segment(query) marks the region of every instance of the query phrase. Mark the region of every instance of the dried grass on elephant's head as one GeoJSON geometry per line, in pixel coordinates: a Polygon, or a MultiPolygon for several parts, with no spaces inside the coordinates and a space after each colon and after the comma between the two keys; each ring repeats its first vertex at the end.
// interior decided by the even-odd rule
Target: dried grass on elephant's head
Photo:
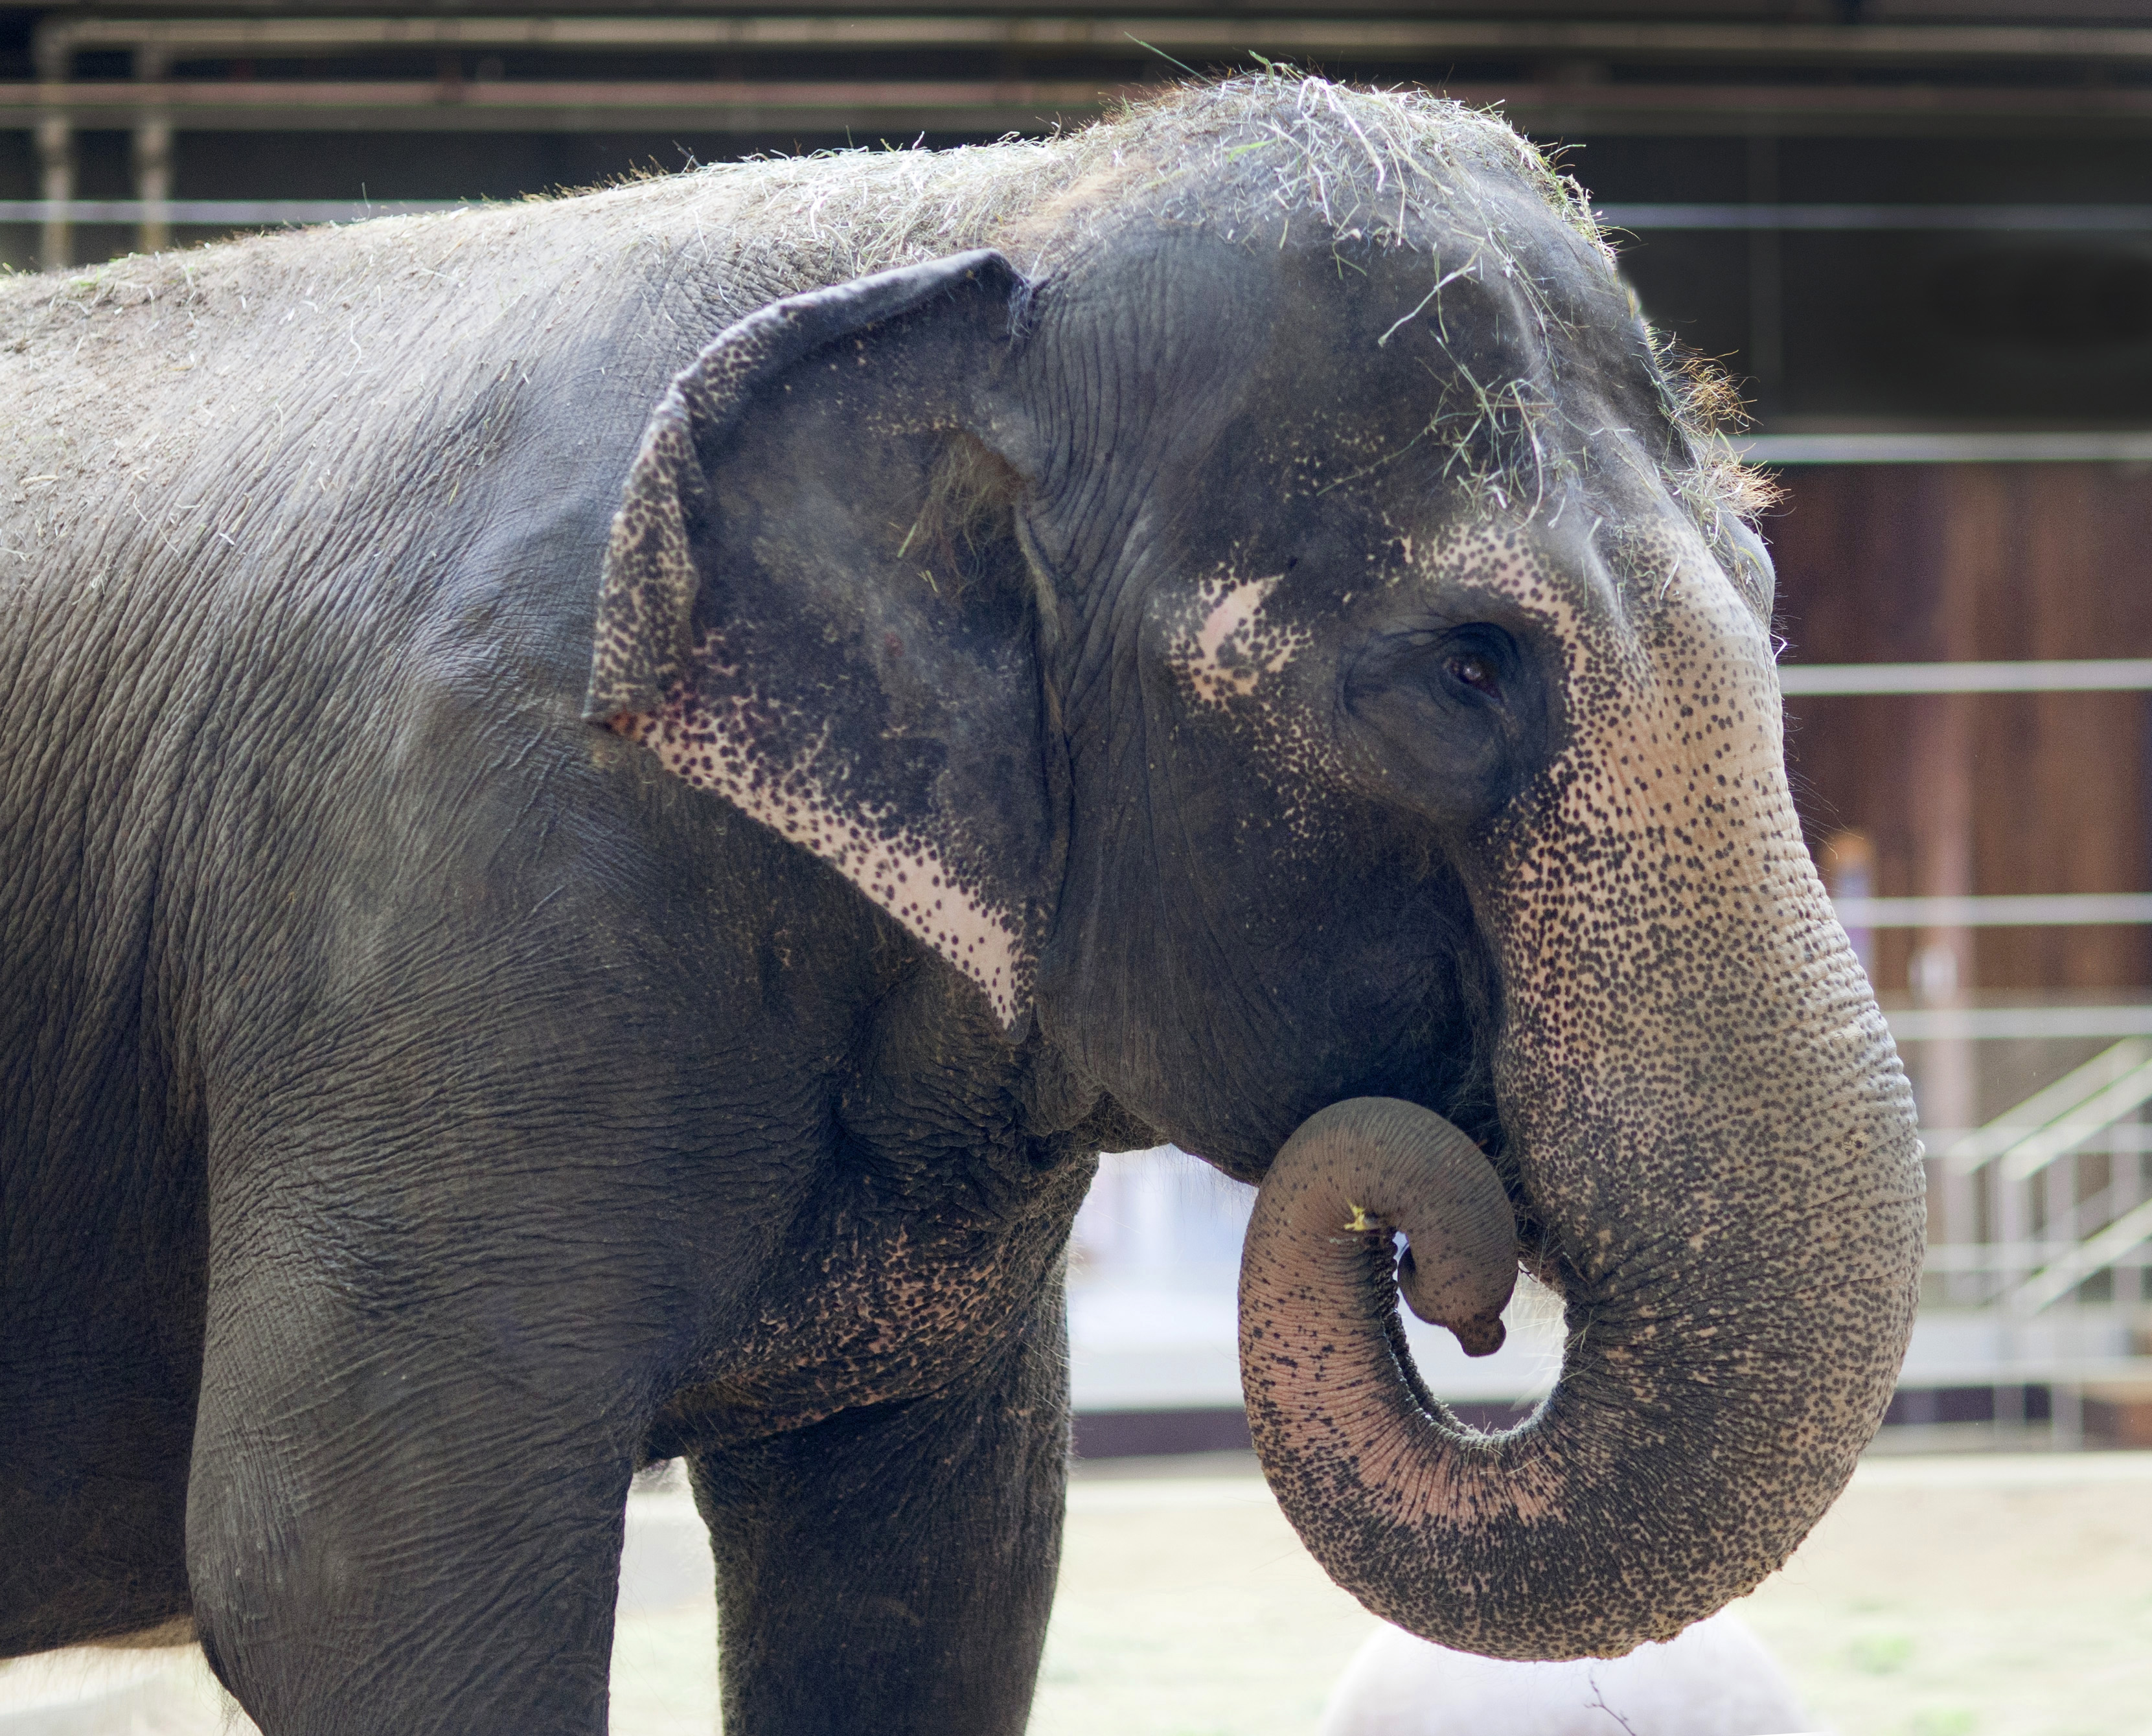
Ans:
{"type": "Polygon", "coordinates": [[[1520,185],[1611,261],[1581,190],[1495,114],[1422,92],[1370,90],[1275,72],[1180,87],[1167,95],[1130,104],[1119,115],[1077,136],[1076,144],[1112,142],[1138,171],[1119,196],[1155,217],[1275,241],[1280,223],[1310,217],[1337,237],[1363,238],[1379,246],[1418,246],[1432,226],[1476,219],[1499,241],[1503,214],[1485,205],[1474,175],[1520,185]]]}
{"type": "Polygon", "coordinates": [[[1711,359],[1684,350],[1655,332],[1653,346],[1657,378],[1667,414],[1681,441],[1687,461],[1667,465],[1672,489],[1718,559],[1736,575],[1748,580],[1761,576],[1747,571],[1757,557],[1731,533],[1735,525],[1753,529],[1759,519],[1781,502],[1784,490],[1764,472],[1743,464],[1728,436],[1748,424],[1748,411],[1733,380],[1711,359]]]}
{"type": "MultiPolygon", "coordinates": [[[[1275,72],[1180,87],[1050,146],[1068,154],[1063,218],[1035,263],[1045,269],[1099,240],[1104,229],[1134,216],[1202,227],[1236,242],[1282,245],[1299,225],[1313,224],[1332,244],[1429,253],[1429,300],[1407,317],[1438,316],[1443,287],[1463,272],[1500,273],[1520,293],[1542,339],[1546,378],[1476,379],[1461,363],[1429,427],[1442,475],[1475,505],[1507,513],[1546,510],[1575,469],[1576,431],[1561,429],[1555,390],[1562,325],[1520,257],[1530,246],[1521,230],[1550,215],[1611,272],[1614,256],[1576,180],[1495,114],[1419,92],[1363,89],[1275,72]],[[1465,257],[1444,256],[1434,237],[1463,236],[1465,257]]],[[[1649,363],[1674,437],[1657,455],[1669,488],[1722,559],[1745,561],[1731,525],[1751,521],[1778,497],[1769,481],[1740,464],[1725,434],[1742,420],[1738,397],[1723,373],[1650,334],[1649,363]]]]}
{"type": "Polygon", "coordinates": [[[1592,246],[1606,251],[1582,191],[1495,115],[1418,92],[1362,89],[1317,79],[1270,73],[1179,85],[1065,135],[946,150],[855,151],[710,167],[689,178],[738,185],[776,229],[810,237],[843,236],[863,271],[911,263],[950,249],[1034,235],[1045,251],[1017,259],[1026,268],[1048,267],[1094,238],[1098,221],[1134,213],[1230,230],[1308,213],[1340,235],[1354,228],[1385,242],[1399,241],[1433,200],[1477,196],[1459,170],[1515,178],[1592,246]],[[1053,220],[1051,235],[1038,235],[1039,215],[1053,220]]]}

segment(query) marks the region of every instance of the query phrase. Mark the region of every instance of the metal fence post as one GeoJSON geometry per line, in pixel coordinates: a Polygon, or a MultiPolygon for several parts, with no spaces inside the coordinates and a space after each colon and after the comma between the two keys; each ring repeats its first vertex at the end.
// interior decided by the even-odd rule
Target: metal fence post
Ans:
{"type": "MultiPolygon", "coordinates": [[[[145,204],[138,231],[138,248],[147,254],[163,251],[170,246],[170,201],[172,190],[173,129],[170,114],[160,108],[140,113],[133,130],[132,153],[136,197],[145,204]]],[[[161,42],[144,42],[134,48],[133,71],[138,82],[162,82],[169,74],[170,51],[161,42]]]]}
{"type": "MultiPolygon", "coordinates": [[[[72,264],[72,226],[63,206],[74,197],[76,167],[74,130],[71,114],[49,109],[39,114],[34,134],[40,168],[40,197],[48,207],[41,226],[39,261],[41,269],[58,269],[72,264]]],[[[74,55],[74,36],[66,23],[55,21],[39,27],[33,41],[33,62],[41,84],[48,87],[62,85],[71,76],[74,55]]]]}
{"type": "MultiPolygon", "coordinates": [[[[75,165],[74,129],[70,117],[62,113],[41,115],[37,124],[36,140],[40,165],[40,198],[62,212],[74,195],[75,165]]],[[[72,223],[66,215],[48,211],[41,224],[39,259],[40,269],[54,270],[72,264],[72,223]]]]}

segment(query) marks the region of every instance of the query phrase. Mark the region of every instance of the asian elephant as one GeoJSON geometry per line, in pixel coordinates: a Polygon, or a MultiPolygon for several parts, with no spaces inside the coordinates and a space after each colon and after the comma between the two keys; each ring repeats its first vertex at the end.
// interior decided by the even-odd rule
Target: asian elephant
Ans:
{"type": "Polygon", "coordinates": [[[1784,773],[1768,564],[1701,381],[1655,348],[1579,193],[1496,119],[1437,100],[1276,74],[1190,88],[1048,142],[746,163],[569,198],[248,241],[0,287],[7,444],[0,1020],[6,1315],[0,1338],[0,1655],[191,1622],[217,1673],[268,1733],[601,1730],[625,1493],[638,1464],[684,1455],[718,1562],[725,1723],[733,1732],[1015,1732],[1025,1723],[1056,1567],[1068,1436],[1061,1261],[1098,1150],[1173,1140],[1261,1190],[1242,1286],[1250,1415],[1275,1489],[1324,1565],[1378,1613],[1444,1643],[1510,1657],[1616,1653],[1703,1616],[1775,1568],[1840,1490],[1887,1402],[1913,1308],[1923,1212],[1911,1102],[1882,1019],[1805,855],[1784,773]],[[1560,1388],[1528,1424],[1493,1438],[1455,1425],[1400,1355],[1395,1293],[1485,1348],[1519,1261],[1564,1292],[1570,1336],[1560,1388]]]}

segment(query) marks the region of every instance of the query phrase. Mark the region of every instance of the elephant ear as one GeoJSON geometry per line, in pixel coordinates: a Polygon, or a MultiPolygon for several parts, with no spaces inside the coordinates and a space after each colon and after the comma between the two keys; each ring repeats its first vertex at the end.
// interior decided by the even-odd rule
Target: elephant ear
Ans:
{"type": "Polygon", "coordinates": [[[774,302],[723,332],[673,383],[647,427],[606,554],[586,716],[650,747],[686,783],[713,791],[825,861],[977,984],[1007,1032],[1027,1025],[1033,969],[1063,852],[1058,736],[1048,727],[1033,578],[1013,530],[1021,477],[989,442],[1009,421],[999,406],[1027,287],[1001,255],[981,251],[774,302]]]}

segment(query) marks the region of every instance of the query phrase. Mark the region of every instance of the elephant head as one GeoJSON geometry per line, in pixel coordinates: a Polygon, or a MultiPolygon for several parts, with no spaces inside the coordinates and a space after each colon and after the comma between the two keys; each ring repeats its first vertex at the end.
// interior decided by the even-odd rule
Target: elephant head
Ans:
{"type": "Polygon", "coordinates": [[[1804,850],[1784,770],[1768,558],[1743,516],[1743,483],[1639,317],[1579,196],[1500,124],[1448,104],[1269,77],[1189,92],[1071,139],[951,160],[906,210],[935,211],[938,257],[905,230],[895,268],[779,301],[725,330],[672,386],[637,459],[607,560],[589,713],[819,855],[976,984],[1007,1041],[1044,1043],[1161,1134],[1252,1181],[1315,1111],[1373,1097],[1311,1124],[1263,1190],[1242,1286],[1250,1410],[1273,1486],[1320,1560],[1378,1613],[1441,1642],[1510,1657],[1611,1653],[1677,1631],[1775,1569],[1835,1496],[1881,1417],[1910,1327],[1922,1236],[1911,1100],[1884,1024],[1804,850]],[[1528,1424],[1495,1438],[1461,1429],[1419,1389],[1395,1329],[1391,1231],[1417,1241],[1408,1294],[1484,1348],[1519,1259],[1564,1292],[1570,1333],[1560,1388],[1528,1424]]]}

